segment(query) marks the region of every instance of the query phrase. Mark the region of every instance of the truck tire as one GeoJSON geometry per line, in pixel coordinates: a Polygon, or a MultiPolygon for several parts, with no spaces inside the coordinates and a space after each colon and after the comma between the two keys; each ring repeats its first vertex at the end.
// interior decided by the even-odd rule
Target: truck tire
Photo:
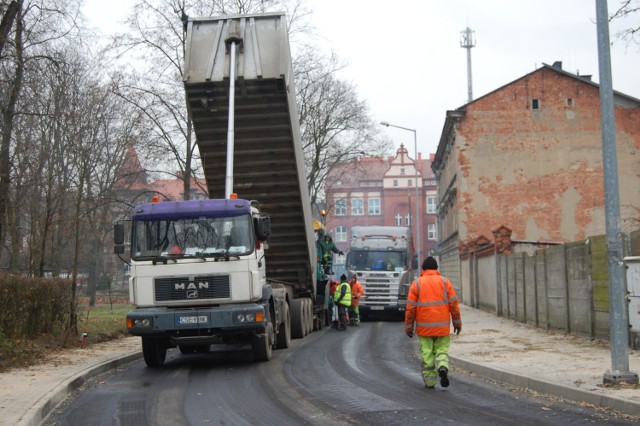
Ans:
{"type": "Polygon", "coordinates": [[[297,339],[303,338],[306,334],[306,322],[305,324],[306,318],[305,311],[303,308],[303,299],[292,299],[290,305],[291,329],[291,334],[292,338],[297,339]]]}
{"type": "Polygon", "coordinates": [[[307,314],[307,334],[310,334],[313,330],[313,325],[314,327],[313,320],[314,322],[313,301],[310,299],[305,299],[306,308],[307,314]]]}
{"type": "Polygon", "coordinates": [[[269,321],[266,326],[265,333],[260,335],[253,336],[252,341],[252,347],[255,361],[259,362],[263,362],[268,361],[272,358],[273,348],[274,334],[273,323],[269,321]]]}
{"type": "Polygon", "coordinates": [[[290,347],[291,339],[291,323],[289,307],[285,302],[282,315],[284,320],[279,324],[278,332],[276,338],[276,349],[285,349],[290,347]]]}
{"type": "Polygon", "coordinates": [[[167,346],[163,339],[158,339],[142,337],[142,347],[144,360],[148,367],[155,368],[160,367],[163,365],[166,358],[167,346]]]}

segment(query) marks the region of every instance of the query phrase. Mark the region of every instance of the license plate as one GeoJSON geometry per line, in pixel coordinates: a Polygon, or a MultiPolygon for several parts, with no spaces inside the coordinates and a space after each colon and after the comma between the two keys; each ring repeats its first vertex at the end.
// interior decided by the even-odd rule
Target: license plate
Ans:
{"type": "Polygon", "coordinates": [[[181,316],[177,318],[177,325],[183,325],[200,324],[204,324],[208,323],[208,317],[206,316],[181,316]]]}
{"type": "Polygon", "coordinates": [[[384,307],[382,306],[371,306],[370,309],[373,310],[384,310],[384,307]]]}

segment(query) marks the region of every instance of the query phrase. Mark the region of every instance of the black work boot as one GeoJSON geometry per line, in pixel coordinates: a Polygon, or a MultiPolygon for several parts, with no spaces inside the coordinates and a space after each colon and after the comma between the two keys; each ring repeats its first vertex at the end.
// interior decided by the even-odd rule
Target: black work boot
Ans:
{"type": "Polygon", "coordinates": [[[441,367],[438,369],[438,373],[440,378],[440,383],[443,388],[449,387],[448,370],[446,367],[441,367]]]}

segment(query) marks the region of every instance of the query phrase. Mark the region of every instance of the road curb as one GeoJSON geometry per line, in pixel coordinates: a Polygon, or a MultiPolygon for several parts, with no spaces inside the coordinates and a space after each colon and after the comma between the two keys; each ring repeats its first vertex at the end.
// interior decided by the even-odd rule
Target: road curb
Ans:
{"type": "Polygon", "coordinates": [[[38,426],[59,404],[73,392],[79,388],[89,380],[101,374],[136,360],[142,358],[142,352],[138,350],[136,351],[101,363],[90,366],[70,377],[57,386],[53,389],[27,412],[24,417],[25,422],[19,423],[30,426],[38,426]]]}
{"type": "Polygon", "coordinates": [[[462,358],[449,355],[453,365],[470,371],[484,378],[535,391],[551,395],[578,403],[582,402],[613,410],[635,416],[640,416],[640,404],[598,393],[569,387],[544,380],[537,379],[498,368],[485,366],[462,358]]]}

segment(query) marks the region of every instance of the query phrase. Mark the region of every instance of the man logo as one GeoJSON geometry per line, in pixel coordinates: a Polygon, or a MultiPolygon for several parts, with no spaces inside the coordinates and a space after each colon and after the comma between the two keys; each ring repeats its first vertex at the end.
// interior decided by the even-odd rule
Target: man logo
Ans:
{"type": "Polygon", "coordinates": [[[186,294],[187,299],[196,299],[200,296],[198,296],[198,291],[196,290],[188,290],[186,294]]]}
{"type": "Polygon", "coordinates": [[[179,282],[174,284],[174,290],[189,290],[208,289],[210,284],[206,281],[201,281],[197,283],[197,284],[193,282],[183,283],[185,282],[179,282]]]}

